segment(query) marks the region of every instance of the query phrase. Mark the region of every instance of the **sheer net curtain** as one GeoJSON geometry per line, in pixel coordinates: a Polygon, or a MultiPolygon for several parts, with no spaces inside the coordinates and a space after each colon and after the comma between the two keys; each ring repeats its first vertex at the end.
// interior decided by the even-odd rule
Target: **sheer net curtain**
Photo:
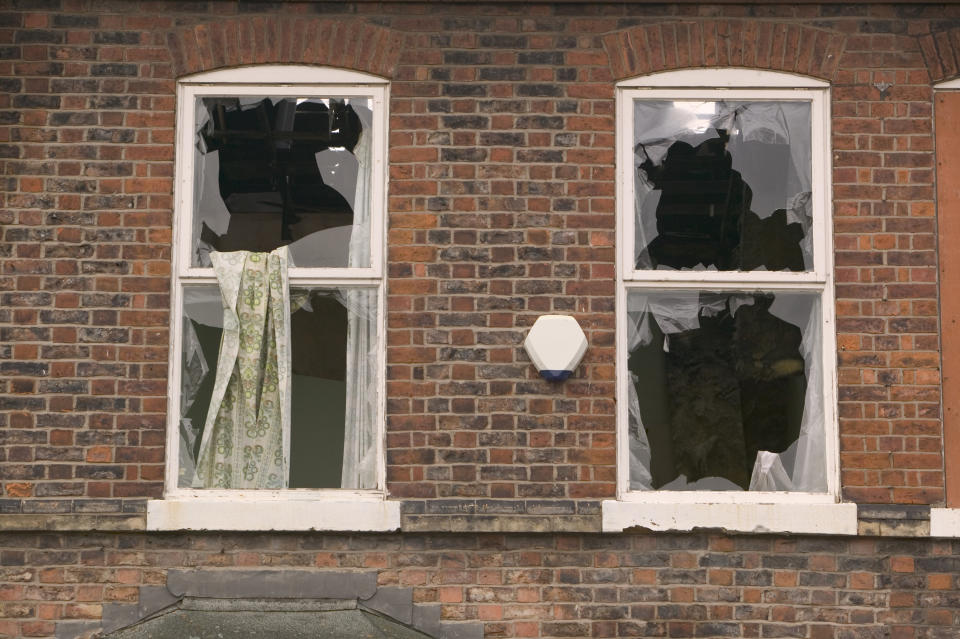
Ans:
{"type": "Polygon", "coordinates": [[[219,186],[220,166],[219,150],[209,150],[205,142],[202,133],[211,121],[208,109],[202,99],[195,102],[195,137],[197,154],[194,160],[193,207],[192,238],[197,238],[192,250],[191,258],[194,264],[200,266],[210,266],[210,246],[201,240],[201,230],[204,223],[219,236],[228,232],[230,218],[230,213],[221,195],[219,186]]]}
{"type": "MultiPolygon", "coordinates": [[[[775,307],[774,315],[802,329],[801,351],[807,381],[799,437],[788,449],[781,453],[759,450],[754,465],[749,491],[788,491],[823,492],[827,491],[825,447],[825,409],[822,396],[823,372],[820,358],[822,334],[821,303],[818,298],[807,311],[797,305],[786,303],[775,307]]],[[[671,291],[669,301],[657,299],[656,295],[632,295],[628,298],[627,327],[628,353],[652,342],[651,322],[656,322],[660,331],[666,336],[699,327],[698,315],[707,309],[698,301],[699,291],[671,291]]],[[[651,448],[642,417],[636,385],[644,381],[631,374],[632,379],[628,383],[628,425],[630,490],[654,490],[651,469],[651,448]]],[[[675,481],[659,488],[687,490],[726,488],[738,489],[734,484],[713,478],[705,478],[697,482],[686,484],[675,481]]]]}
{"type": "MultiPolygon", "coordinates": [[[[375,289],[350,288],[340,290],[341,301],[348,309],[346,372],[346,400],[344,444],[341,488],[373,488],[376,484],[375,444],[376,402],[376,320],[377,297],[375,289]]],[[[348,267],[369,267],[371,263],[371,214],[372,112],[365,106],[354,103],[353,107],[362,122],[362,130],[354,151],[359,167],[354,200],[353,225],[350,241],[348,267]]]]}

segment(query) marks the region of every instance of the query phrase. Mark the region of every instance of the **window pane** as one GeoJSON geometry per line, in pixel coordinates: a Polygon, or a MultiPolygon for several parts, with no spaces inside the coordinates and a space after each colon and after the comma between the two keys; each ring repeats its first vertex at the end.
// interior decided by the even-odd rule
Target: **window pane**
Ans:
{"type": "Polygon", "coordinates": [[[247,250],[265,252],[289,244],[294,267],[370,267],[370,190],[372,99],[360,97],[338,98],[245,96],[197,98],[194,179],[192,266],[210,266],[209,251],[247,250]]]}
{"type": "Polygon", "coordinates": [[[637,269],[748,271],[803,271],[812,269],[811,224],[811,130],[809,102],[757,101],[753,102],[636,100],[634,106],[635,212],[635,257],[637,269]]]}
{"type": "MultiPolygon", "coordinates": [[[[291,345],[292,361],[289,488],[375,488],[375,468],[376,372],[376,289],[322,288],[291,288],[291,345]]],[[[217,362],[223,324],[221,295],[215,285],[185,287],[183,329],[179,474],[178,485],[182,488],[203,488],[196,479],[195,466],[217,372],[217,362]]]]}
{"type": "Polygon", "coordinates": [[[819,293],[719,292],[700,290],[632,291],[628,294],[629,433],[631,490],[794,490],[820,492],[826,491],[820,303],[819,293]]]}

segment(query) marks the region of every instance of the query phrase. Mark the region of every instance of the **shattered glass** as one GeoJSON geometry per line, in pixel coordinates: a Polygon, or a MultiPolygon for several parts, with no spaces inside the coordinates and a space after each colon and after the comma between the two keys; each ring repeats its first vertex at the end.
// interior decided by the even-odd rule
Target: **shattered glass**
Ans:
{"type": "Polygon", "coordinates": [[[240,250],[266,252],[288,244],[293,262],[300,267],[353,267],[370,265],[369,232],[369,180],[371,157],[372,100],[362,97],[341,98],[245,96],[241,97],[201,97],[196,100],[192,266],[210,267],[210,250],[225,252],[240,250]]]}
{"type": "MultiPolygon", "coordinates": [[[[362,331],[374,336],[377,316],[376,289],[357,287],[292,287],[291,292],[290,334],[292,359],[290,488],[370,488],[375,480],[361,469],[352,474],[345,473],[345,460],[345,436],[359,427],[363,435],[354,446],[361,461],[371,457],[375,444],[372,437],[354,423],[373,425],[373,420],[361,410],[367,402],[375,406],[376,390],[376,337],[359,340],[356,333],[362,331]],[[351,352],[362,347],[360,354],[351,352]]],[[[223,323],[223,307],[219,288],[215,285],[193,285],[184,287],[183,316],[185,327],[181,358],[181,404],[178,487],[193,488],[196,461],[214,387],[223,323]]]]}
{"type": "Polygon", "coordinates": [[[811,115],[809,102],[766,101],[638,100],[634,102],[635,260],[637,270],[806,271],[812,270],[811,219],[811,115]]]}
{"type": "Polygon", "coordinates": [[[822,385],[820,295],[814,292],[780,292],[683,290],[647,290],[628,293],[629,419],[630,487],[634,490],[759,490],[822,492],[826,490],[822,385]]]}

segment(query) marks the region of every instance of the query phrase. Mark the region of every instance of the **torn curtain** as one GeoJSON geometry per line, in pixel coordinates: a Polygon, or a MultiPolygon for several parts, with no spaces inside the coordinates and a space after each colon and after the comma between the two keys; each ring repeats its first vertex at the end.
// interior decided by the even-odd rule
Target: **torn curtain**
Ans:
{"type": "Polygon", "coordinates": [[[288,487],[289,468],[291,371],[289,342],[290,324],[290,303],[287,271],[288,263],[287,247],[281,247],[269,253],[242,251],[225,253],[211,252],[211,260],[220,288],[223,306],[223,330],[212,397],[200,445],[194,487],[221,489],[279,489],[288,487]]]}

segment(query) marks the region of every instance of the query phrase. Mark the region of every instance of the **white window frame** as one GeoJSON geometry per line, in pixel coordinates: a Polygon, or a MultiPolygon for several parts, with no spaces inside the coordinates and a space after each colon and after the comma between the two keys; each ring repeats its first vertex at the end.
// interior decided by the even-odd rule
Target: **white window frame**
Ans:
{"type": "Polygon", "coordinates": [[[834,303],[833,252],[831,221],[830,98],[828,82],[786,73],[729,68],[684,70],[659,73],[619,82],[616,89],[617,146],[617,270],[616,313],[617,421],[617,499],[603,501],[603,530],[613,532],[636,526],[657,530],[688,530],[699,527],[755,532],[760,531],[856,534],[856,504],[839,504],[840,493],[836,401],[836,357],[834,303]],[[817,293],[821,300],[823,336],[822,355],[826,447],[827,487],[826,493],[725,491],[638,491],[629,489],[628,386],[630,379],[627,367],[627,296],[630,291],[682,289],[750,290],[817,293]],[[691,99],[741,101],[753,100],[808,101],[811,106],[813,221],[812,226],[813,270],[805,272],[668,271],[635,269],[634,249],[634,99],[691,99]]]}
{"type": "Polygon", "coordinates": [[[224,530],[346,530],[381,531],[399,529],[399,502],[386,501],[385,478],[385,294],[384,273],[387,172],[389,81],[373,75],[341,69],[292,65],[264,65],[200,73],[180,80],[177,85],[176,163],[171,288],[171,337],[169,360],[166,458],[164,499],[148,501],[147,530],[215,529],[224,530]],[[342,489],[218,490],[182,488],[178,486],[179,434],[182,332],[180,328],[184,286],[218,283],[212,269],[192,267],[195,118],[197,97],[257,95],[296,97],[368,97],[373,104],[371,182],[370,266],[365,268],[291,267],[288,272],[291,285],[302,287],[331,287],[348,286],[377,289],[378,380],[377,385],[376,489],[367,490],[342,489]]]}

